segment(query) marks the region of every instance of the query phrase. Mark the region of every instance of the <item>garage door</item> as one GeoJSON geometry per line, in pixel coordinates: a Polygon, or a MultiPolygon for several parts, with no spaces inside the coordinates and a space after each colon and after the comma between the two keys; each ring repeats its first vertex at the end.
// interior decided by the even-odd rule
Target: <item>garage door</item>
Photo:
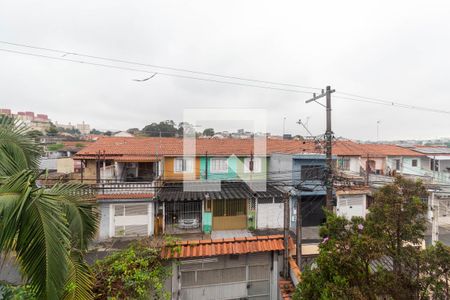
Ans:
{"type": "Polygon", "coordinates": [[[284,203],[258,203],[257,212],[257,228],[261,229],[276,228],[284,228],[284,203]]]}
{"type": "Polygon", "coordinates": [[[212,222],[213,230],[230,230],[243,229],[247,228],[247,200],[243,199],[226,199],[224,200],[214,200],[212,204],[213,215],[212,222]]]}
{"type": "Polygon", "coordinates": [[[233,256],[225,256],[214,258],[205,259],[205,264],[200,260],[192,260],[185,262],[182,261],[180,266],[181,274],[181,299],[186,300],[232,299],[242,299],[257,300],[270,299],[271,275],[270,255],[267,253],[254,253],[256,254],[233,256]]]}
{"type": "Polygon", "coordinates": [[[337,209],[337,213],[339,216],[343,216],[350,220],[353,216],[361,217],[365,217],[365,195],[346,195],[338,197],[337,209]]]}
{"type": "Polygon", "coordinates": [[[147,203],[140,203],[138,204],[116,204],[112,205],[113,219],[112,229],[111,236],[149,236],[152,232],[152,210],[151,212],[152,205],[147,203]]]}

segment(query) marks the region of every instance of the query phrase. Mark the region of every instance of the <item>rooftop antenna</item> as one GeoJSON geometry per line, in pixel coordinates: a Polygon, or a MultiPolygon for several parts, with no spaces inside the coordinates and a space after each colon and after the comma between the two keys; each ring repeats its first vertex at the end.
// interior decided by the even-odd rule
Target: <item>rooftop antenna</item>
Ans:
{"type": "MultiPolygon", "coordinates": [[[[316,144],[317,144],[322,148],[320,149],[324,150],[323,145],[318,140],[311,132],[308,128],[302,121],[300,118],[297,123],[303,127],[307,132],[314,140],[316,144]]],[[[309,120],[309,117],[306,119],[309,120]]]]}

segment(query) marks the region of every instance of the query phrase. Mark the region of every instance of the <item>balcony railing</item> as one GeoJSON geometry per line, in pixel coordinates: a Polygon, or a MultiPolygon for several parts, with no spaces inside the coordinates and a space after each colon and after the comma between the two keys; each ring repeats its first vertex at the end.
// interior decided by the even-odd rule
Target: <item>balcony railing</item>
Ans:
{"type": "Polygon", "coordinates": [[[154,181],[140,182],[116,182],[108,181],[97,184],[97,193],[101,195],[114,194],[138,194],[151,193],[155,193],[158,187],[160,187],[160,180],[152,180],[154,181]]]}

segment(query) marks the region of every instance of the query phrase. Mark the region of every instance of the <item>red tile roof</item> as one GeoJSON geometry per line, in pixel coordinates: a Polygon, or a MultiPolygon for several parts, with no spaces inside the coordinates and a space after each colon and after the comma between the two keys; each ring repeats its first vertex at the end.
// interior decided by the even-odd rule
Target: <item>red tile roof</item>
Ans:
{"type": "MultiPolygon", "coordinates": [[[[242,254],[275,251],[284,249],[283,239],[283,235],[273,235],[269,236],[260,236],[224,239],[208,240],[193,240],[178,242],[177,245],[180,246],[180,251],[175,251],[173,246],[167,246],[162,248],[161,255],[164,258],[185,258],[204,257],[224,255],[235,254],[242,254]]],[[[292,240],[291,239],[289,248],[293,246],[292,240]]]]}
{"type": "Polygon", "coordinates": [[[337,141],[333,146],[333,154],[339,156],[365,156],[369,155],[371,157],[401,156],[411,156],[415,157],[424,156],[423,154],[415,151],[398,146],[389,144],[364,144],[356,143],[352,141],[337,141]]]}
{"type": "Polygon", "coordinates": [[[155,196],[154,195],[153,193],[137,193],[135,194],[98,194],[97,197],[98,200],[117,199],[151,199],[155,196]]]}
{"type": "Polygon", "coordinates": [[[295,288],[291,280],[280,279],[278,283],[279,283],[280,292],[281,296],[281,299],[286,300],[291,300],[295,292],[295,288]]]}
{"type": "MultiPolygon", "coordinates": [[[[179,138],[170,138],[148,137],[144,138],[138,137],[134,138],[112,137],[103,137],[96,142],[79,151],[75,157],[79,159],[95,159],[99,151],[102,158],[117,160],[118,156],[150,157],[163,156],[176,156],[183,155],[183,139],[179,138]]],[[[255,141],[252,139],[196,139],[196,151],[197,155],[205,155],[207,151],[209,155],[213,155],[218,156],[235,154],[233,155],[249,156],[251,153],[258,154],[258,149],[255,149],[255,141]]],[[[266,154],[277,153],[295,154],[302,153],[319,153],[320,150],[313,141],[279,140],[266,139],[266,154]]]]}

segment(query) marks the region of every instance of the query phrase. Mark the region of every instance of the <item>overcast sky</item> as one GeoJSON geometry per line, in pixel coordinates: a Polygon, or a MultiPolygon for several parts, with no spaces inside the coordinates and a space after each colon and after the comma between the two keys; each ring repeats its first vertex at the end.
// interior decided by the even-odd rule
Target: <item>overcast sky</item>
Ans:
{"type": "MultiPolygon", "coordinates": [[[[60,1],[24,1],[2,0],[0,12],[0,40],[153,64],[323,88],[329,84],[338,91],[450,111],[450,3],[446,1],[340,1],[210,1],[147,1],[60,1]]],[[[84,120],[94,128],[113,129],[141,128],[147,123],[168,119],[182,121],[183,108],[262,108],[268,111],[268,132],[281,133],[286,116],[286,131],[295,134],[307,134],[295,121],[309,118],[309,127],[313,134],[324,133],[325,111],[321,105],[303,103],[311,95],[305,94],[227,85],[158,75],[144,83],[132,80],[146,78],[146,74],[0,52],[0,106],[15,111],[29,110],[48,114],[53,121],[78,123],[84,120]]],[[[361,139],[376,139],[379,120],[381,139],[450,137],[450,115],[356,102],[333,98],[333,129],[337,136],[361,139]]],[[[62,55],[0,44],[0,48],[24,51],[61,57],[62,55]]],[[[163,70],[127,65],[131,67],[163,72],[163,70]]],[[[84,59],[67,54],[62,58],[84,59]]]]}

